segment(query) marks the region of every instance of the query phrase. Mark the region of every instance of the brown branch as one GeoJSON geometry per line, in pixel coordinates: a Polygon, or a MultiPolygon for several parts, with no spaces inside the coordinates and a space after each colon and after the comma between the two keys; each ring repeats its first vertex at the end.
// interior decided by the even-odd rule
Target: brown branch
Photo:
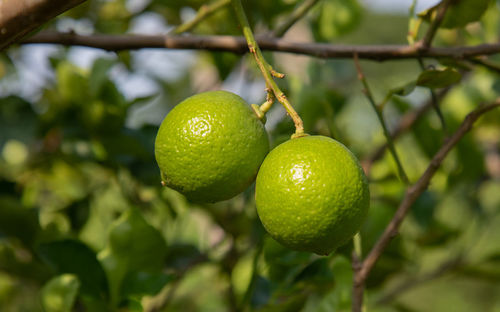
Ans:
{"type": "Polygon", "coordinates": [[[11,44],[17,41],[51,19],[64,12],[76,6],[86,0],[2,0],[0,3],[0,50],[4,49],[11,44]]]}
{"type": "MultiPolygon", "coordinates": [[[[500,43],[471,46],[443,47],[431,47],[424,51],[419,51],[417,46],[399,45],[339,45],[323,43],[304,43],[292,42],[281,39],[257,36],[257,42],[261,50],[299,54],[322,58],[337,58],[352,59],[356,53],[360,59],[368,59],[378,61],[421,58],[443,58],[466,59],[479,56],[496,54],[500,53],[500,43]]],[[[247,52],[248,48],[245,39],[239,36],[187,36],[117,35],[79,35],[70,33],[42,32],[22,41],[22,44],[60,44],[68,46],[84,46],[102,49],[110,51],[133,50],[147,48],[156,48],[224,51],[242,54],[247,52]]]]}
{"type": "MultiPolygon", "coordinates": [[[[408,188],[403,199],[395,213],[392,219],[375,245],[362,263],[361,268],[355,272],[354,281],[354,289],[364,289],[365,282],[370,272],[381,255],[394,236],[396,236],[399,228],[405,217],[412,206],[417,199],[427,188],[431,179],[438,169],[444,159],[449,152],[472,127],[475,121],[483,114],[495,108],[500,107],[500,98],[493,103],[488,105],[482,106],[468,114],[458,129],[443,145],[433,158],[423,174],[416,183],[408,188]]],[[[353,305],[353,311],[361,311],[363,297],[353,298],[353,302],[356,302],[356,306],[353,305]]],[[[353,296],[359,296],[360,292],[353,292],[353,296]]]]}

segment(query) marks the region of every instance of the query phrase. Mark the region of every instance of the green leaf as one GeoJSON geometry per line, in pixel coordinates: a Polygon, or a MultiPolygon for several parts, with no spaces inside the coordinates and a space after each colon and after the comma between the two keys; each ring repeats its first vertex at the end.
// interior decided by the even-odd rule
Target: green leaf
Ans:
{"type": "Polygon", "coordinates": [[[318,18],[314,19],[313,24],[314,33],[317,40],[324,41],[330,41],[335,38],[353,31],[359,24],[361,17],[361,8],[356,0],[328,0],[323,2],[323,5],[319,7],[320,12],[318,18]]]}
{"type": "Polygon", "coordinates": [[[429,191],[425,191],[415,202],[413,206],[411,211],[411,215],[415,220],[420,227],[427,230],[434,220],[434,213],[436,206],[436,199],[434,194],[429,191]]]}
{"type": "Polygon", "coordinates": [[[59,63],[56,70],[56,74],[58,85],[58,90],[61,97],[63,101],[63,106],[67,106],[68,102],[79,103],[85,103],[89,97],[88,96],[88,82],[84,74],[83,70],[77,67],[71,63],[66,61],[62,61],[64,62],[59,63]]]}
{"type": "Polygon", "coordinates": [[[4,236],[14,236],[18,238],[27,246],[31,246],[40,230],[40,226],[38,222],[38,212],[34,209],[28,209],[22,206],[22,205],[15,197],[7,196],[0,196],[0,237],[4,236]]]}
{"type": "MultiPolygon", "coordinates": [[[[463,27],[472,22],[478,21],[482,16],[492,1],[490,0],[461,0],[459,1],[452,1],[448,8],[445,16],[440,26],[443,28],[452,28],[463,27]]],[[[425,21],[430,22],[435,18],[438,10],[444,1],[441,1],[440,3],[418,14],[418,16],[424,19],[425,21]]]]}
{"type": "Polygon", "coordinates": [[[417,82],[413,81],[409,82],[404,85],[390,90],[391,95],[395,95],[404,96],[408,95],[411,93],[412,93],[416,86],[417,82]]]}
{"type": "Polygon", "coordinates": [[[103,269],[97,260],[94,251],[80,241],[66,239],[68,240],[55,241],[42,244],[38,247],[38,253],[43,260],[58,273],[71,273],[78,277],[81,284],[81,293],[87,295],[97,298],[104,299],[108,297],[108,283],[103,269]]]}
{"type": "Polygon", "coordinates": [[[416,86],[417,82],[416,81],[412,81],[410,82],[405,84],[405,85],[391,89],[389,91],[383,101],[380,105],[381,105],[382,108],[387,102],[389,102],[394,95],[403,96],[410,95],[408,94],[412,93],[416,86]]]}
{"type": "Polygon", "coordinates": [[[158,293],[166,284],[174,280],[174,276],[171,274],[166,274],[162,272],[151,273],[149,272],[134,272],[126,276],[122,284],[121,293],[123,297],[131,298],[129,297],[135,296],[139,298],[145,295],[154,295],[158,293]]]}
{"type": "Polygon", "coordinates": [[[71,311],[76,299],[80,285],[78,277],[72,274],[64,274],[53,278],[47,282],[41,291],[41,302],[45,312],[62,312],[71,311]]]}
{"type": "Polygon", "coordinates": [[[443,88],[459,82],[461,78],[461,74],[453,68],[447,68],[443,70],[437,69],[432,69],[423,71],[419,76],[416,83],[419,87],[420,86],[431,88],[443,88]]]}
{"type": "Polygon", "coordinates": [[[167,250],[166,244],[160,232],[145,221],[141,214],[135,209],[129,209],[111,226],[107,248],[99,253],[99,258],[105,269],[109,280],[112,300],[113,304],[118,304],[122,298],[121,292],[126,276],[135,272],[148,272],[152,273],[159,272],[163,267],[167,250]]]}
{"type": "Polygon", "coordinates": [[[95,97],[99,93],[104,83],[108,81],[108,73],[111,68],[116,62],[114,59],[104,58],[100,58],[95,60],[92,67],[89,79],[89,90],[95,97]]]}

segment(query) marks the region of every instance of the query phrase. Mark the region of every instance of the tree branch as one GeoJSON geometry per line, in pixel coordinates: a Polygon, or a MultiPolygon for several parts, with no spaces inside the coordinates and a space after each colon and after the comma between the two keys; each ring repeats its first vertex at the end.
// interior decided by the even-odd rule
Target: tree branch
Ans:
{"type": "MultiPolygon", "coordinates": [[[[366,59],[378,61],[423,58],[442,58],[465,59],[479,56],[496,54],[500,53],[500,43],[471,46],[443,47],[431,47],[424,51],[419,51],[417,46],[401,45],[341,45],[321,43],[304,43],[292,42],[280,39],[257,36],[256,40],[261,50],[299,54],[322,58],[352,59],[356,53],[360,59],[366,59]]],[[[79,35],[71,33],[42,32],[20,42],[23,44],[60,44],[68,46],[84,46],[102,49],[110,51],[133,50],[147,48],[156,48],[223,51],[243,54],[249,51],[244,37],[236,36],[198,36],[192,35],[188,36],[136,35],[79,35]]]]}
{"type": "Polygon", "coordinates": [[[17,41],[54,17],[76,6],[86,0],[4,0],[0,2],[0,50],[2,50],[14,42],[17,41]]]}
{"type": "MultiPolygon", "coordinates": [[[[416,183],[408,188],[403,199],[395,213],[392,219],[375,245],[371,250],[363,262],[360,269],[355,271],[354,282],[354,289],[364,289],[365,282],[370,272],[381,255],[394,236],[396,236],[400,225],[415,201],[427,188],[432,178],[448,153],[472,127],[475,121],[483,114],[495,108],[500,107],[500,98],[491,104],[482,106],[468,114],[458,129],[443,145],[433,158],[423,174],[416,183]]],[[[363,292],[355,291],[352,296],[359,296],[353,298],[353,302],[356,302],[356,306],[353,305],[353,311],[357,312],[361,311],[361,306],[363,299],[358,295],[363,292]]]]}

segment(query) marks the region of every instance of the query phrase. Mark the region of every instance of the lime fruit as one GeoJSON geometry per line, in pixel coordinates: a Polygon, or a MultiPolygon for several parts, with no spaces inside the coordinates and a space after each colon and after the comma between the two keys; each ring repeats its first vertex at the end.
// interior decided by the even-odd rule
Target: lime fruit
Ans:
{"type": "Polygon", "coordinates": [[[248,104],[239,96],[225,91],[212,91],[195,95],[186,99],[173,108],[163,121],[157,135],[155,145],[155,154],[157,162],[161,171],[162,179],[167,186],[178,191],[194,202],[215,202],[231,198],[246,189],[254,180],[258,170],[269,149],[268,137],[263,124],[257,117],[248,104]]]}
{"type": "Polygon", "coordinates": [[[369,207],[369,190],[366,177],[356,157],[342,144],[330,138],[322,136],[306,136],[289,140],[272,150],[265,159],[259,171],[256,182],[256,204],[258,214],[265,228],[275,240],[292,249],[326,255],[348,241],[360,228],[369,207]]]}

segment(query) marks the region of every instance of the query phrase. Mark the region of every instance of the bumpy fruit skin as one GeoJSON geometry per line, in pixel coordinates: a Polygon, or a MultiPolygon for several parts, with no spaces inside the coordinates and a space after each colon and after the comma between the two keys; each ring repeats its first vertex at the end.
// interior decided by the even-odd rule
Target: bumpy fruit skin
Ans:
{"type": "Polygon", "coordinates": [[[360,227],[367,213],[369,205],[369,190],[367,180],[357,159],[344,145],[330,138],[322,136],[307,136],[289,140],[272,150],[265,159],[259,171],[256,182],[256,204],[258,214],[265,228],[274,239],[291,249],[314,252],[320,255],[327,255],[353,237],[360,227]]]}
{"type": "Polygon", "coordinates": [[[268,136],[262,123],[244,100],[240,97],[232,93],[224,91],[212,91],[198,94],[188,98],[172,109],[162,123],[157,135],[155,145],[155,155],[162,174],[162,178],[166,185],[178,191],[194,202],[215,202],[231,198],[246,189],[254,180],[258,170],[269,149],[268,136]]]}

